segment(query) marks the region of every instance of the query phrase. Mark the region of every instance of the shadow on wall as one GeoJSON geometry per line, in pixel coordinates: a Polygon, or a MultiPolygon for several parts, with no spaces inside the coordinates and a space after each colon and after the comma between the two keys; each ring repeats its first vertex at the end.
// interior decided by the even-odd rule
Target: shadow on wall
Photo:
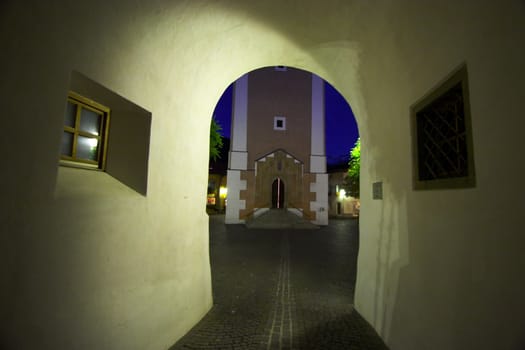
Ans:
{"type": "Polygon", "coordinates": [[[379,217],[379,231],[375,249],[376,249],[375,282],[375,287],[373,298],[373,318],[369,321],[375,325],[376,330],[380,333],[385,341],[389,340],[395,312],[394,304],[401,285],[400,278],[401,271],[408,265],[410,255],[408,244],[402,239],[394,240],[394,234],[399,231],[402,223],[406,222],[406,217],[403,217],[399,208],[404,208],[405,202],[405,196],[402,196],[400,200],[385,200],[391,203],[380,202],[379,217]]]}
{"type": "Polygon", "coordinates": [[[410,344],[410,348],[424,348],[431,344],[431,348],[463,349],[472,348],[472,344],[465,340],[479,338],[478,330],[470,334],[469,326],[476,316],[466,314],[464,309],[470,309],[471,299],[473,291],[468,281],[471,277],[470,265],[461,263],[461,260],[472,261],[472,251],[463,249],[465,237],[457,234],[457,224],[459,217],[438,218],[434,216],[430,219],[415,214],[421,212],[422,202],[414,200],[412,196],[407,205],[408,215],[411,219],[407,229],[411,255],[410,264],[400,267],[398,286],[402,286],[397,292],[393,305],[392,320],[389,335],[389,344],[394,348],[403,348],[410,344]],[[416,228],[426,227],[425,233],[416,228]],[[444,225],[437,222],[449,222],[444,225]],[[435,330],[429,332],[429,327],[435,330]],[[447,230],[448,225],[451,229],[447,230]]]}
{"type": "MultiPolygon", "coordinates": [[[[397,292],[393,307],[388,342],[393,349],[409,348],[414,349],[428,348],[437,349],[525,349],[525,322],[521,314],[516,321],[515,310],[525,310],[525,304],[522,294],[523,280],[515,276],[522,275],[523,267],[518,263],[523,255],[522,246],[515,244],[510,232],[485,232],[494,214],[488,206],[487,212],[476,212],[465,203],[457,205],[462,208],[443,217],[435,215],[443,204],[435,200],[425,203],[412,197],[407,204],[408,216],[412,218],[408,226],[410,253],[410,264],[400,267],[398,286],[402,286],[397,292]],[[421,212],[422,205],[429,214],[424,217],[415,215],[421,212]],[[475,221],[465,222],[464,217],[480,217],[475,221]],[[471,237],[469,232],[476,232],[476,237],[471,237]]],[[[448,194],[458,197],[455,202],[461,203],[467,189],[448,194]]]]}

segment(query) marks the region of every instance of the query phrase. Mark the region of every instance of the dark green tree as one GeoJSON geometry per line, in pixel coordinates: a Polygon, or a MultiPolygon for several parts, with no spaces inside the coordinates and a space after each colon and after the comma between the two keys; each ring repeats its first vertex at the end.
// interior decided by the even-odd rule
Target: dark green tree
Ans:
{"type": "Polygon", "coordinates": [[[351,149],[350,154],[349,166],[348,173],[346,178],[347,184],[347,188],[349,193],[352,197],[359,198],[360,164],[360,138],[358,138],[353,148],[351,149]]]}
{"type": "Polygon", "coordinates": [[[210,129],[210,145],[209,154],[210,160],[214,161],[218,158],[220,158],[220,151],[223,145],[223,142],[221,132],[222,128],[218,122],[214,119],[212,119],[210,129]]]}

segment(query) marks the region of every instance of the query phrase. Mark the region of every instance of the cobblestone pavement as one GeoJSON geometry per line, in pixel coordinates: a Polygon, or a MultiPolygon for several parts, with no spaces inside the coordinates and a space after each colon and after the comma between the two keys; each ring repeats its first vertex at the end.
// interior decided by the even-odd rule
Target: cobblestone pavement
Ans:
{"type": "Polygon", "coordinates": [[[210,253],[213,288],[214,306],[206,316],[170,349],[267,349],[388,349],[383,342],[367,322],[353,308],[353,298],[357,258],[358,232],[356,220],[331,220],[330,225],[316,230],[260,230],[248,229],[241,225],[224,225],[224,216],[210,216],[210,253]]]}

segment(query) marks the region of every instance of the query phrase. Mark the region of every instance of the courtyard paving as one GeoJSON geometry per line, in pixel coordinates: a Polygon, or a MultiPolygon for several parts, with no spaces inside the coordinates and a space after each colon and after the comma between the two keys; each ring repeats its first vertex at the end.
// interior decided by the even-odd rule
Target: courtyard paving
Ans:
{"type": "Polygon", "coordinates": [[[378,335],[353,307],[358,243],[358,229],[357,220],[331,220],[330,225],[316,230],[284,229],[278,230],[248,229],[243,225],[224,225],[224,216],[214,215],[210,217],[210,254],[212,275],[214,306],[204,318],[170,349],[358,349],[381,350],[387,348],[378,335]]]}

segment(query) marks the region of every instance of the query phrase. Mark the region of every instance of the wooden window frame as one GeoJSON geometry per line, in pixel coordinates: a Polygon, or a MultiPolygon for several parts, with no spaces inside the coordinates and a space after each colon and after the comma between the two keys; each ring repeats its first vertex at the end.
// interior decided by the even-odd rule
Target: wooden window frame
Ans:
{"type": "Polygon", "coordinates": [[[106,166],[107,144],[109,131],[110,109],[103,105],[73,91],[69,91],[67,101],[77,106],[75,117],[75,126],[71,127],[64,124],[63,131],[73,134],[73,139],[71,156],[62,154],[60,156],[60,165],[77,167],[100,170],[105,170],[106,166]],[[76,157],[79,136],[94,138],[98,140],[97,154],[96,161],[76,157]],[[80,130],[81,109],[85,109],[101,115],[101,123],[99,135],[80,130]]]}

